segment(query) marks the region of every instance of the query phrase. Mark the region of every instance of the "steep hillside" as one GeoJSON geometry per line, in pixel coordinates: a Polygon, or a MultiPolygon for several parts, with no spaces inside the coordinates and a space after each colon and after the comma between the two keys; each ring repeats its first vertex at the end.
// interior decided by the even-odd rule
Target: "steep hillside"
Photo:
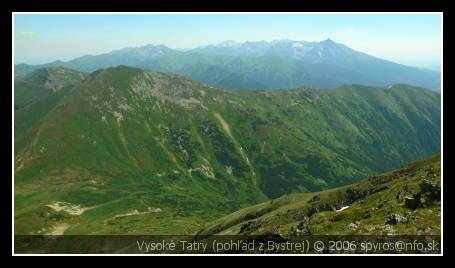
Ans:
{"type": "Polygon", "coordinates": [[[74,70],[61,67],[54,67],[52,68],[40,68],[23,77],[17,78],[14,83],[14,100],[15,110],[20,109],[52,94],[65,88],[76,85],[85,79],[85,74],[74,70]]]}
{"type": "Polygon", "coordinates": [[[73,70],[60,67],[48,68],[39,69],[23,77],[17,78],[14,84],[14,90],[15,120],[14,122],[15,136],[19,135],[37,122],[53,109],[63,96],[67,94],[72,88],[82,82],[85,78],[87,74],[73,70]]]}
{"type": "Polygon", "coordinates": [[[327,235],[421,235],[425,234],[440,235],[441,231],[441,167],[440,156],[435,156],[426,160],[413,163],[405,166],[398,170],[374,176],[355,184],[320,192],[288,195],[254,206],[243,209],[213,222],[200,231],[198,235],[257,235],[276,234],[284,238],[292,236],[327,235]]]}
{"type": "Polygon", "coordinates": [[[286,91],[269,91],[245,92],[221,90],[173,75],[120,66],[96,71],[55,99],[51,95],[38,104],[49,112],[23,129],[15,138],[15,224],[17,233],[47,233],[51,232],[86,233],[190,233],[200,228],[201,224],[241,208],[289,193],[318,191],[354,182],[369,174],[396,168],[401,164],[440,152],[440,94],[423,89],[402,85],[395,85],[388,88],[375,88],[360,86],[347,86],[331,91],[303,88],[286,91]]]}

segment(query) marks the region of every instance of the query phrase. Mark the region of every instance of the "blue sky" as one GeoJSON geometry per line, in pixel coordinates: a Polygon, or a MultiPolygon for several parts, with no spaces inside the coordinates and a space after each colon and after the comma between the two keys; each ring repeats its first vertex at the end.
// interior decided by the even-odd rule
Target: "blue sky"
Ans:
{"type": "Polygon", "coordinates": [[[405,64],[431,68],[436,68],[440,61],[441,31],[440,14],[282,14],[16,14],[14,18],[15,63],[29,63],[34,64],[47,62],[59,59],[66,60],[88,54],[99,54],[126,47],[150,44],[163,44],[173,48],[189,48],[227,40],[250,41],[285,39],[312,41],[319,41],[329,38],[360,51],[382,58],[405,64]]]}

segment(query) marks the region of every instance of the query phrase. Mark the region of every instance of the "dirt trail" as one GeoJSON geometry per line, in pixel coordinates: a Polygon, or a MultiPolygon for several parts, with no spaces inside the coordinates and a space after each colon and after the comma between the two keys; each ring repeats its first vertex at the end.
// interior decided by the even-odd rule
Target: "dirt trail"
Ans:
{"type": "Polygon", "coordinates": [[[106,224],[108,221],[120,218],[137,215],[147,214],[152,213],[158,213],[162,211],[162,209],[160,208],[147,207],[147,211],[141,212],[138,211],[140,210],[134,209],[129,212],[121,214],[117,214],[112,217],[105,220],[104,224],[106,224]]]}

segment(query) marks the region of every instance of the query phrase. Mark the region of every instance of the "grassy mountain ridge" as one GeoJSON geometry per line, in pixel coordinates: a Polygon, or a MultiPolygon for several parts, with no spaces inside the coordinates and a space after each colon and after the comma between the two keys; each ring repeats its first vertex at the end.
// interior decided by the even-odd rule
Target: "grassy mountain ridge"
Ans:
{"type": "Polygon", "coordinates": [[[34,102],[44,98],[64,88],[74,86],[85,79],[86,74],[81,72],[66,68],[60,67],[53,67],[49,68],[43,68],[37,69],[28,74],[23,77],[17,78],[14,82],[15,86],[14,97],[15,110],[22,108],[34,102]]]}
{"type": "Polygon", "coordinates": [[[38,69],[23,77],[17,78],[14,82],[14,100],[15,114],[14,129],[15,136],[19,136],[20,134],[40,120],[52,110],[57,104],[72,88],[81,83],[86,78],[87,74],[70,69],[59,67],[49,68],[38,69]]]}
{"type": "Polygon", "coordinates": [[[420,235],[425,234],[440,235],[441,217],[441,169],[440,156],[438,155],[427,159],[406,165],[397,170],[373,176],[358,183],[342,187],[319,192],[288,195],[235,212],[206,225],[198,234],[203,235],[255,235],[278,234],[284,237],[295,236],[322,235],[420,235]]]}
{"type": "Polygon", "coordinates": [[[289,193],[316,191],[351,183],[369,174],[392,169],[403,163],[439,152],[440,132],[440,95],[424,89],[401,85],[384,88],[345,86],[332,91],[303,88],[288,90],[244,92],[223,90],[189,80],[180,76],[121,66],[97,71],[91,74],[53,101],[45,116],[23,128],[15,140],[15,221],[17,233],[47,233],[62,230],[67,234],[88,233],[190,233],[200,228],[203,223],[244,207],[289,193]]]}

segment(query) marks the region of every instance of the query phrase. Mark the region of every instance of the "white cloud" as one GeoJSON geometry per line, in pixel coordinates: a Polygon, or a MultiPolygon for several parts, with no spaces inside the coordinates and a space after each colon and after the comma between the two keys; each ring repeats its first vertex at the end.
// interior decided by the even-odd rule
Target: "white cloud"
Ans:
{"type": "Polygon", "coordinates": [[[35,34],[35,32],[27,31],[29,32],[23,32],[19,33],[22,35],[20,36],[28,37],[36,35],[35,34]]]}
{"type": "Polygon", "coordinates": [[[351,33],[355,32],[356,31],[352,28],[348,28],[346,31],[346,32],[351,33]]]}

